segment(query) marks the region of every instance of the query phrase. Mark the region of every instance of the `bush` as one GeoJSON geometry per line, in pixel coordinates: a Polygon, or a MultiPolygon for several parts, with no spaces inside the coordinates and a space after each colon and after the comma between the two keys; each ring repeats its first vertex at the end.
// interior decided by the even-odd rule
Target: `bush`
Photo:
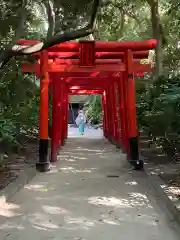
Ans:
{"type": "Polygon", "coordinates": [[[90,122],[92,124],[98,124],[102,122],[102,114],[101,101],[101,97],[98,95],[93,95],[95,96],[91,96],[90,95],[89,100],[86,104],[84,108],[86,119],[87,117],[88,122],[90,122]]]}
{"type": "Polygon", "coordinates": [[[140,127],[147,130],[152,139],[157,145],[162,147],[163,151],[168,155],[173,156],[175,152],[180,154],[180,76],[172,76],[168,75],[166,76],[162,76],[157,79],[152,83],[142,86],[137,92],[137,116],[140,127]]]}

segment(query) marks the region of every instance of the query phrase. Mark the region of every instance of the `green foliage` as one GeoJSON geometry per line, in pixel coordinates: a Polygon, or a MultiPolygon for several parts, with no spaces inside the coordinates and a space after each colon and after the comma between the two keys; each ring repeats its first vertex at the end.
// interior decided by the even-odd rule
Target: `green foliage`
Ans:
{"type": "Polygon", "coordinates": [[[35,78],[32,76],[26,75],[28,76],[23,75],[23,74],[19,68],[19,63],[13,59],[6,68],[5,68],[0,80],[0,131],[0,135],[1,151],[6,151],[7,147],[11,147],[15,146],[20,147],[21,143],[21,136],[26,135],[30,132],[32,133],[37,130],[38,124],[39,102],[39,88],[34,82],[35,78]]]}
{"type": "Polygon", "coordinates": [[[88,121],[92,124],[96,124],[101,123],[102,119],[101,101],[101,97],[98,95],[92,96],[92,94],[89,98],[89,100],[86,105],[84,109],[85,111],[85,115],[88,121]]]}
{"type": "Polygon", "coordinates": [[[16,128],[15,124],[13,123],[11,119],[2,119],[4,118],[0,119],[0,144],[15,145],[13,144],[17,145],[19,143],[16,140],[15,136],[11,133],[15,132],[16,128]]]}
{"type": "MultiPolygon", "coordinates": [[[[161,33],[163,40],[163,69],[166,75],[162,76],[154,81],[152,76],[145,77],[143,81],[137,81],[137,111],[138,121],[141,127],[148,130],[157,144],[162,145],[167,153],[170,145],[171,149],[179,148],[180,123],[179,119],[180,113],[180,87],[179,83],[180,59],[180,52],[177,48],[177,42],[180,38],[179,21],[180,23],[179,1],[175,0],[159,0],[159,15],[161,27],[161,33]]],[[[12,60],[0,74],[0,143],[6,142],[8,146],[20,144],[20,136],[23,134],[29,134],[37,130],[38,126],[39,98],[39,89],[36,78],[32,75],[25,75],[21,73],[20,64],[19,60],[12,60]]],[[[116,40],[120,41],[131,40],[140,40],[152,38],[153,34],[153,26],[151,16],[151,4],[155,0],[110,0],[108,1],[102,1],[102,5],[97,24],[97,28],[94,37],[103,40],[116,40]]],[[[62,32],[66,30],[73,29],[83,25],[87,22],[91,9],[91,1],[73,0],[64,1],[50,0],[50,3],[53,8],[52,16],[55,15],[55,33],[62,32]]],[[[26,10],[26,19],[24,27],[20,34],[21,38],[37,39],[46,38],[47,30],[49,22],[45,1],[36,1],[32,0],[27,3],[26,10]]],[[[0,33],[1,49],[15,37],[20,19],[20,13],[23,0],[10,1],[4,0],[0,4],[0,22],[1,26],[0,33]]],[[[93,123],[102,121],[101,100],[100,96],[90,96],[88,104],[85,108],[87,119],[93,123]]]]}
{"type": "MultiPolygon", "coordinates": [[[[165,0],[159,0],[159,10],[161,29],[161,33],[163,40],[163,72],[167,75],[161,77],[154,82],[153,76],[145,77],[143,81],[137,81],[137,113],[140,126],[149,130],[156,141],[165,148],[165,144],[173,145],[174,143],[179,141],[179,102],[180,87],[178,83],[179,79],[178,75],[180,70],[180,51],[177,47],[177,43],[180,39],[179,20],[180,22],[179,1],[165,0]]],[[[128,0],[109,0],[111,1],[106,1],[101,9],[98,21],[98,34],[95,34],[95,38],[97,37],[104,40],[117,40],[121,41],[130,40],[139,40],[148,39],[153,37],[153,29],[151,17],[151,4],[155,1],[143,0],[138,1],[128,0]]],[[[100,109],[93,105],[89,105],[89,112],[96,112],[95,117],[99,114],[100,109]]]]}
{"type": "Polygon", "coordinates": [[[152,138],[158,145],[163,147],[164,151],[168,154],[172,154],[175,150],[179,152],[180,150],[180,104],[180,76],[162,76],[155,80],[154,84],[148,84],[139,89],[137,95],[137,112],[138,120],[140,127],[146,129],[148,131],[152,138]]]}
{"type": "MultiPolygon", "coordinates": [[[[72,28],[74,29],[88,21],[91,13],[92,0],[85,0],[87,1],[80,0],[76,1],[72,0],[60,1],[53,0],[39,1],[31,0],[33,1],[21,0],[9,1],[3,0],[0,4],[0,22],[1,26],[0,33],[0,39],[1,45],[0,49],[4,49],[10,43],[14,42],[20,38],[29,39],[40,39],[47,38],[48,26],[55,27],[55,33],[64,31],[72,28]],[[24,16],[23,21],[21,17],[23,9],[24,16]],[[51,9],[48,8],[48,3],[53,8],[51,9]]],[[[19,57],[18,59],[12,59],[4,69],[0,73],[0,147],[1,147],[0,151],[5,151],[10,148],[15,146],[20,147],[22,142],[21,140],[22,136],[33,134],[38,132],[39,118],[39,79],[38,81],[34,75],[26,75],[21,72],[21,65],[23,58],[19,57]]],[[[51,122],[51,110],[50,113],[50,120],[51,122]]],[[[51,33],[53,35],[53,28],[51,33]]],[[[50,104],[51,102],[51,95],[50,97],[50,104]]]]}

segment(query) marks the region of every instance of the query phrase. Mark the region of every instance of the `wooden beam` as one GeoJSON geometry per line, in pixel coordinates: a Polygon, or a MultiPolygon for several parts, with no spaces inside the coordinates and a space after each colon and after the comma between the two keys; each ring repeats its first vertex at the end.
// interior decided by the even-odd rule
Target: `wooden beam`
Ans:
{"type": "Polygon", "coordinates": [[[104,92],[101,90],[71,90],[69,89],[68,91],[69,95],[92,95],[97,94],[101,94],[104,92]]]}
{"type": "MultiPolygon", "coordinates": [[[[136,41],[128,42],[129,41],[123,42],[107,41],[101,42],[103,41],[96,41],[95,44],[95,51],[98,52],[120,52],[130,49],[134,51],[142,51],[146,50],[153,49],[156,47],[157,43],[157,41],[153,39],[151,40],[140,41],[136,41]]],[[[80,47],[80,46],[79,42],[71,41],[70,42],[66,42],[58,44],[53,46],[48,49],[51,52],[78,52],[80,47]]],[[[16,43],[19,45],[23,45],[27,46],[34,45],[41,41],[33,40],[20,40],[16,43]]]]}
{"type": "Polygon", "coordinates": [[[106,86],[100,86],[96,85],[98,86],[94,86],[88,85],[90,86],[87,85],[83,85],[85,86],[69,86],[69,88],[67,89],[72,90],[103,90],[108,86],[104,85],[106,86]]]}
{"type": "MultiPolygon", "coordinates": [[[[121,63],[121,64],[114,65],[108,64],[98,65],[91,67],[83,67],[68,65],[70,66],[64,65],[59,65],[53,63],[49,64],[48,65],[48,72],[57,72],[59,73],[59,77],[64,76],[68,77],[73,75],[71,73],[84,73],[103,72],[110,72],[108,73],[117,72],[121,72],[125,71],[125,64],[121,63]]],[[[152,70],[151,65],[149,64],[147,64],[133,63],[133,69],[134,73],[141,72],[151,72],[152,70]]],[[[26,64],[22,64],[22,71],[25,72],[29,73],[36,72],[38,75],[39,71],[39,64],[35,64],[25,63],[26,64]]]]}
{"type": "Polygon", "coordinates": [[[103,89],[107,87],[112,84],[112,82],[100,83],[99,84],[95,83],[89,83],[91,82],[87,83],[88,82],[84,83],[79,83],[81,84],[77,83],[72,83],[68,84],[68,87],[74,89],[79,89],[86,88],[87,86],[88,90],[90,88],[97,89],[101,88],[99,89],[103,89]]]}
{"type": "MultiPolygon", "coordinates": [[[[60,59],[79,59],[80,55],[79,52],[48,52],[48,55],[49,59],[59,58],[60,59]]],[[[124,52],[96,52],[95,54],[95,58],[98,59],[119,59],[119,60],[124,58],[124,52]]],[[[144,59],[148,58],[149,52],[148,50],[144,51],[134,51],[133,54],[134,59],[144,59]]],[[[40,54],[41,53],[36,53],[32,55],[38,58],[39,58],[40,54]]]]}
{"type": "Polygon", "coordinates": [[[80,77],[82,78],[77,77],[73,77],[71,78],[67,78],[65,79],[66,83],[70,86],[71,85],[81,85],[86,84],[84,85],[88,84],[90,85],[92,84],[97,85],[101,85],[113,82],[112,79],[114,80],[114,81],[118,79],[117,77],[114,78],[110,77],[112,78],[106,77],[95,77],[97,78],[89,77],[80,77]]]}

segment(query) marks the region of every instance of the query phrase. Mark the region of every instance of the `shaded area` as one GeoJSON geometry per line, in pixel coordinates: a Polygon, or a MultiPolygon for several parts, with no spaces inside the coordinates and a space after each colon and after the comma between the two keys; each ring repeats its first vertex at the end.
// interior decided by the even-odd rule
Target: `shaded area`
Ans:
{"type": "Polygon", "coordinates": [[[178,239],[174,228],[176,224],[167,222],[166,216],[166,212],[159,207],[159,200],[155,198],[147,179],[143,172],[130,172],[126,160],[125,155],[118,151],[104,139],[97,138],[91,139],[87,137],[83,137],[69,138],[67,145],[61,151],[59,155],[57,164],[53,165],[51,173],[41,174],[38,175],[18,193],[13,198],[10,203],[1,206],[0,213],[0,239],[48,239],[112,239],[140,239],[174,240],[178,239]],[[120,178],[109,178],[110,175],[118,175],[120,178]]]}
{"type": "Polygon", "coordinates": [[[164,185],[160,187],[163,188],[164,191],[167,195],[173,202],[178,209],[180,209],[180,162],[178,161],[174,162],[173,159],[169,159],[169,157],[164,153],[163,153],[161,148],[154,144],[152,144],[152,142],[146,135],[142,134],[141,136],[140,145],[141,149],[141,153],[145,159],[148,169],[152,174],[156,174],[157,175],[163,180],[164,184],[164,185]]]}
{"type": "Polygon", "coordinates": [[[28,167],[35,167],[36,162],[38,155],[38,139],[30,137],[27,137],[23,142],[23,147],[16,153],[10,153],[6,156],[3,152],[4,159],[0,162],[0,190],[4,189],[7,186],[16,179],[17,179],[21,172],[26,170],[25,169],[28,167]]]}

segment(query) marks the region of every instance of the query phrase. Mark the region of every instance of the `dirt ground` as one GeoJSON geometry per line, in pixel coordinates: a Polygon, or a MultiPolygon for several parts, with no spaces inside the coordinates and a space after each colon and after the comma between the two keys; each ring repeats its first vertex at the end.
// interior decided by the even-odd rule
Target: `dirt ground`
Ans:
{"type": "Polygon", "coordinates": [[[24,144],[22,149],[17,153],[10,153],[7,155],[2,154],[5,156],[3,160],[0,164],[0,190],[4,189],[4,188],[18,177],[22,170],[23,171],[26,167],[27,166],[35,166],[38,155],[38,140],[34,139],[28,139],[24,144]]]}
{"type": "Polygon", "coordinates": [[[180,162],[176,163],[176,164],[171,161],[166,155],[162,153],[160,149],[159,149],[154,145],[150,145],[147,137],[143,136],[140,139],[140,150],[141,154],[145,160],[145,163],[148,164],[148,168],[149,168],[155,173],[164,181],[165,185],[166,191],[170,193],[174,199],[179,202],[180,200],[180,162]]]}

